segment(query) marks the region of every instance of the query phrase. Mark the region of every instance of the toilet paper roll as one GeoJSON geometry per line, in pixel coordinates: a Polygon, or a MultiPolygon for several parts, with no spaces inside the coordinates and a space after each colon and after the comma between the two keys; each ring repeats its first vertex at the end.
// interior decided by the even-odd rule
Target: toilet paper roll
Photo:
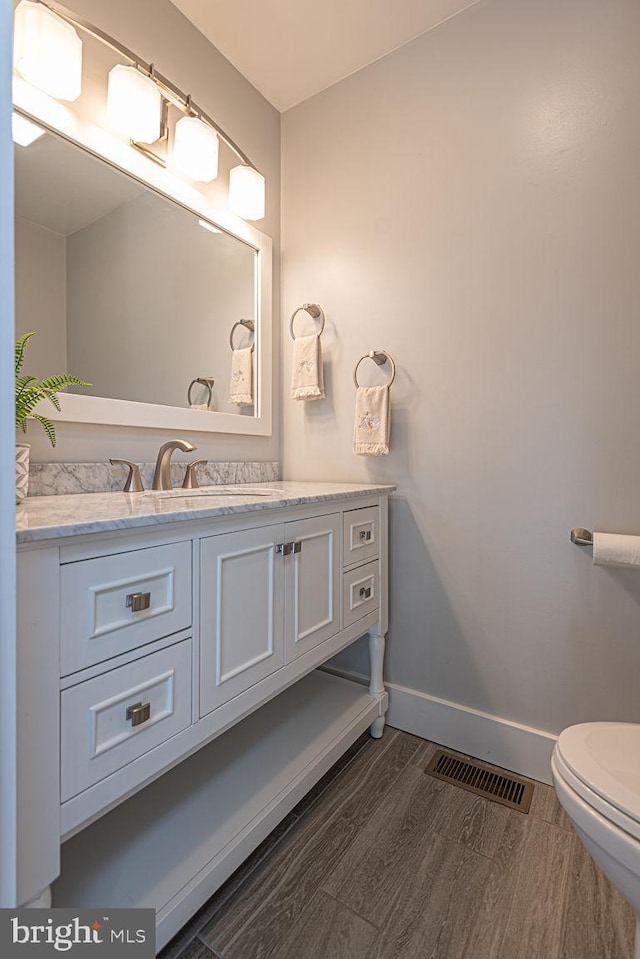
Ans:
{"type": "Polygon", "coordinates": [[[640,536],[593,532],[593,565],[624,567],[640,567],[640,536]]]}

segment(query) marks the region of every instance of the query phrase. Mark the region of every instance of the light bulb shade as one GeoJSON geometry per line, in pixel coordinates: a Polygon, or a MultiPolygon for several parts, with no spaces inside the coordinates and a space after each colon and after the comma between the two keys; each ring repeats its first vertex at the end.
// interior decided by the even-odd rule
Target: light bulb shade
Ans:
{"type": "Polygon", "coordinates": [[[12,138],[14,143],[24,147],[28,146],[44,135],[45,131],[43,128],[20,114],[12,112],[12,138]]]}
{"type": "Polygon", "coordinates": [[[21,0],[15,11],[14,32],[14,68],[28,82],[56,99],[75,102],[81,92],[82,66],[82,41],[71,24],[67,23],[46,7],[31,0],[21,0]]]}
{"type": "Polygon", "coordinates": [[[265,178],[251,167],[241,165],[231,169],[229,177],[229,205],[232,211],[241,217],[248,220],[257,220],[265,217],[265,178]]]}
{"type": "Polygon", "coordinates": [[[219,142],[217,134],[213,129],[196,117],[184,116],[176,123],[173,148],[173,165],[183,175],[195,181],[204,182],[209,182],[217,178],[219,142]]]}
{"type": "Polygon", "coordinates": [[[108,80],[107,109],[107,120],[116,131],[134,141],[145,143],[153,143],[160,137],[162,102],[161,92],[154,81],[140,72],[136,67],[119,64],[111,69],[108,80]]]}

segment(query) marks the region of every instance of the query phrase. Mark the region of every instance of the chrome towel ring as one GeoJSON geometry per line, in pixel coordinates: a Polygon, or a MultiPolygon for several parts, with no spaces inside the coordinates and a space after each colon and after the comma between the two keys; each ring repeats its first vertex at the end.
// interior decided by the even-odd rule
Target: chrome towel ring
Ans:
{"type": "Polygon", "coordinates": [[[233,335],[236,329],[240,326],[244,327],[254,334],[254,341],[251,345],[251,349],[254,350],[255,340],[255,324],[253,320],[241,319],[233,324],[230,333],[229,341],[231,350],[235,349],[233,345],[233,335]]]}
{"type": "Polygon", "coordinates": [[[357,380],[357,374],[359,367],[363,360],[370,359],[374,361],[377,365],[381,366],[388,362],[391,367],[391,377],[387,385],[389,387],[393,384],[396,374],[396,367],[395,362],[390,354],[383,350],[372,350],[367,353],[363,354],[357,362],[353,372],[353,376],[354,384],[358,390],[359,384],[357,380]]]}
{"type": "Polygon", "coordinates": [[[205,387],[208,391],[207,406],[210,407],[212,399],[212,390],[215,380],[210,377],[199,377],[192,380],[188,388],[187,398],[189,406],[192,406],[191,392],[194,385],[199,384],[205,387]]]}
{"type": "Polygon", "coordinates": [[[318,332],[318,336],[322,335],[325,325],[325,316],[323,310],[318,304],[306,303],[294,311],[290,320],[290,333],[292,340],[296,339],[293,326],[295,317],[300,311],[304,310],[314,319],[321,319],[321,325],[318,332]]]}

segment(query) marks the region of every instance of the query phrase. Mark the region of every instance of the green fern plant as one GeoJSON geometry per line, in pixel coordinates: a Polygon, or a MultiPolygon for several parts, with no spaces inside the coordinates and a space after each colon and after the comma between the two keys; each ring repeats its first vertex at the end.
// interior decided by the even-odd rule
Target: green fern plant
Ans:
{"type": "Polygon", "coordinates": [[[90,384],[70,374],[55,375],[42,380],[22,373],[27,343],[35,333],[31,332],[23,335],[17,340],[15,348],[15,366],[16,430],[21,429],[25,434],[29,415],[39,422],[54,448],[56,444],[56,436],[54,424],[48,417],[33,411],[42,400],[48,399],[59,412],[61,408],[57,393],[71,385],[89,387],[90,384]]]}

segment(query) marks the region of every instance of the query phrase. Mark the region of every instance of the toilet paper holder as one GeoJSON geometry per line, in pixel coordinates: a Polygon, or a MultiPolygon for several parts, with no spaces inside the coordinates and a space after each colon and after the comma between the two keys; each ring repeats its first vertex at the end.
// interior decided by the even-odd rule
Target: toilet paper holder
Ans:
{"type": "Polygon", "coordinates": [[[577,545],[593,547],[593,533],[587,529],[583,528],[575,528],[571,530],[570,535],[571,542],[577,545]]]}

